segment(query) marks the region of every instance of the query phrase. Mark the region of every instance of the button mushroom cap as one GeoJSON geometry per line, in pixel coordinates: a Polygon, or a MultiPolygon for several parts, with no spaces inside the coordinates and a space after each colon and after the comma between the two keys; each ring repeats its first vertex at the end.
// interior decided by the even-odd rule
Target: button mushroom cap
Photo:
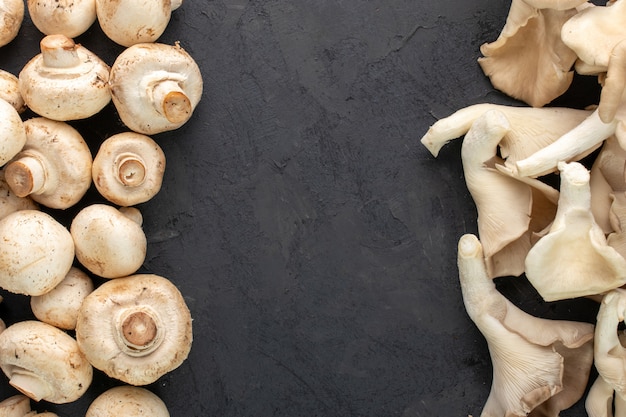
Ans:
{"type": "Polygon", "coordinates": [[[75,401],[85,393],[92,381],[93,369],[79,349],[76,340],[62,330],[48,324],[33,320],[27,320],[13,324],[0,333],[0,367],[9,379],[9,383],[25,395],[36,401],[44,400],[53,403],[60,404],[75,401]]]}
{"type": "Polygon", "coordinates": [[[62,281],[70,269],[74,260],[74,244],[69,231],[49,214],[36,210],[21,210],[10,214],[0,220],[0,286],[6,290],[14,293],[30,295],[41,295],[51,290],[62,281]]]}
{"type": "Polygon", "coordinates": [[[188,121],[202,96],[203,82],[199,67],[193,59],[179,44],[171,45],[156,43],[144,43],[131,46],[120,54],[111,67],[110,84],[113,102],[123,123],[130,129],[136,132],[149,135],[176,129],[188,121]]]}
{"type": "Polygon", "coordinates": [[[17,35],[23,21],[25,9],[23,0],[0,0],[0,47],[1,47],[11,42],[17,35]]]}
{"type": "Polygon", "coordinates": [[[27,5],[30,17],[34,25],[43,33],[47,35],[60,34],[73,38],[83,34],[96,21],[96,9],[95,0],[27,0],[27,5]]]}
{"type": "Polygon", "coordinates": [[[79,312],[76,328],[76,337],[80,348],[94,367],[104,372],[109,376],[135,386],[150,384],[165,374],[180,366],[187,357],[192,345],[192,321],[190,313],[181,294],[174,284],[164,277],[152,274],[138,274],[105,282],[85,298],[79,312]]]}
{"type": "Polygon", "coordinates": [[[11,189],[16,195],[22,197],[30,195],[33,200],[50,208],[63,209],[73,206],[84,196],[91,184],[92,157],[88,146],[79,132],[67,123],[41,117],[37,117],[24,121],[27,139],[26,143],[20,152],[5,167],[5,178],[11,189]]]}
{"type": "Polygon", "coordinates": [[[26,106],[22,97],[19,91],[18,80],[17,76],[7,71],[0,69],[0,98],[10,103],[19,113],[23,113],[26,109],[26,106]]]}
{"type": "Polygon", "coordinates": [[[32,58],[22,69],[18,76],[20,93],[30,109],[39,115],[55,120],[65,121],[83,119],[96,114],[110,102],[111,96],[108,82],[110,67],[93,53],[81,45],[75,44],[73,40],[63,35],[48,35],[41,40],[41,53],[32,58]]]}
{"type": "Polygon", "coordinates": [[[86,412],[85,417],[117,417],[121,416],[130,417],[142,417],[146,416],[155,417],[169,417],[170,415],[164,402],[155,394],[145,388],[133,386],[118,386],[109,389],[98,396],[91,404],[86,412]]]}
{"type": "Polygon", "coordinates": [[[165,154],[157,143],[148,136],[133,132],[123,132],[110,137],[102,143],[93,161],[92,170],[93,181],[100,194],[110,201],[121,206],[131,206],[148,201],[160,190],[165,169],[165,154]]]}
{"type": "Polygon", "coordinates": [[[72,267],[65,277],[60,283],[47,293],[40,295],[30,297],[30,303],[31,309],[36,318],[43,322],[47,323],[64,330],[73,330],[75,327],[79,309],[85,297],[94,290],[94,285],[90,277],[84,272],[76,267],[72,267]]]}
{"type": "Polygon", "coordinates": [[[22,394],[18,394],[12,396],[5,399],[0,402],[0,416],[5,417],[23,417],[27,415],[31,410],[30,403],[30,398],[22,394]]]}
{"type": "Polygon", "coordinates": [[[2,122],[0,125],[0,166],[4,165],[16,155],[23,147],[26,142],[27,137],[25,128],[21,118],[17,110],[7,101],[0,99],[0,119],[2,122]]]}
{"type": "Polygon", "coordinates": [[[117,278],[126,276],[136,272],[142,265],[146,255],[147,247],[147,240],[140,224],[114,207],[106,204],[91,204],[80,210],[71,222],[70,232],[75,244],[77,260],[87,269],[98,276],[106,278],[117,278]]]}

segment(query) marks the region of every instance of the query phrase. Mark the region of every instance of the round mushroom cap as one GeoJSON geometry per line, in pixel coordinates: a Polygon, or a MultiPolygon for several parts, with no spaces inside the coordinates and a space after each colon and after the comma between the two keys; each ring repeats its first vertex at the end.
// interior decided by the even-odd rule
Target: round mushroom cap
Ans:
{"type": "Polygon", "coordinates": [[[17,416],[22,417],[27,415],[31,410],[30,402],[30,398],[22,394],[18,394],[7,398],[0,402],[0,416],[7,417],[12,417],[17,416]]]}
{"type": "Polygon", "coordinates": [[[0,220],[0,286],[6,290],[15,293],[29,295],[41,295],[51,290],[62,281],[72,266],[74,259],[74,244],[69,231],[49,214],[36,210],[20,210],[10,214],[0,220]]]}
{"type": "Polygon", "coordinates": [[[17,76],[7,71],[0,69],[0,98],[8,102],[16,109],[18,113],[22,113],[26,110],[26,106],[22,97],[19,91],[17,76]]]}
{"type": "Polygon", "coordinates": [[[140,225],[114,207],[106,204],[92,204],[80,210],[73,219],[70,228],[70,233],[74,241],[77,260],[89,271],[101,277],[108,278],[115,278],[124,277],[134,273],[140,268],[145,259],[147,248],[147,239],[140,225]]]}
{"type": "Polygon", "coordinates": [[[0,367],[9,379],[9,383],[25,395],[36,401],[44,400],[53,403],[60,404],[75,401],[83,395],[91,384],[93,373],[92,367],[78,348],[76,340],[62,330],[48,324],[33,320],[28,320],[14,323],[0,334],[0,367]]]}
{"type": "Polygon", "coordinates": [[[28,0],[27,5],[30,17],[37,29],[46,35],[61,34],[69,38],[74,38],[84,33],[96,21],[96,6],[94,0],[28,0]]]}
{"type": "Polygon", "coordinates": [[[0,47],[1,47],[11,42],[17,35],[22,24],[24,16],[25,8],[23,0],[2,0],[0,3],[1,7],[0,8],[0,47]]]}
{"type": "Polygon", "coordinates": [[[20,115],[16,109],[7,101],[0,99],[0,119],[3,123],[0,123],[0,166],[4,165],[16,155],[19,153],[25,144],[27,139],[25,127],[20,115]]]}
{"type": "Polygon", "coordinates": [[[188,355],[192,345],[192,321],[190,312],[181,294],[174,284],[164,277],[152,274],[138,274],[127,277],[107,281],[85,298],[79,312],[76,328],[76,337],[80,348],[93,366],[111,377],[136,386],[149,384],[181,365],[188,355]]]}
{"type": "Polygon", "coordinates": [[[91,404],[86,412],[85,417],[117,417],[121,416],[130,417],[169,417],[170,415],[164,402],[158,396],[147,389],[141,387],[131,386],[118,386],[109,389],[98,396],[91,404]]]}

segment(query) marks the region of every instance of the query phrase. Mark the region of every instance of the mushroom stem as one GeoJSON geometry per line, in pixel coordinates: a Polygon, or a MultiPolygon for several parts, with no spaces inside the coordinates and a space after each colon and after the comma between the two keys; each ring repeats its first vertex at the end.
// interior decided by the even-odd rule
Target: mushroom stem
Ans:
{"type": "Polygon", "coordinates": [[[8,164],[5,169],[5,178],[11,189],[18,197],[25,197],[31,194],[37,194],[43,191],[47,175],[46,169],[44,164],[40,159],[30,155],[26,155],[8,164]]]}
{"type": "Polygon", "coordinates": [[[49,396],[54,392],[48,383],[37,375],[25,369],[14,369],[10,377],[9,384],[25,395],[37,401],[49,396]]]}
{"type": "Polygon", "coordinates": [[[172,80],[163,80],[155,84],[152,92],[154,105],[157,111],[165,117],[170,123],[183,123],[190,117],[192,110],[192,105],[190,100],[177,82],[172,80]]]}
{"type": "Polygon", "coordinates": [[[133,153],[122,153],[115,158],[115,166],[119,168],[117,170],[118,172],[117,178],[124,186],[135,187],[140,185],[144,182],[146,175],[146,170],[145,163],[141,157],[133,153]]]}
{"type": "Polygon", "coordinates": [[[54,68],[71,68],[80,65],[80,59],[76,49],[76,45],[73,40],[63,35],[50,35],[43,38],[40,43],[41,50],[44,66],[54,68]]]}
{"type": "Polygon", "coordinates": [[[160,344],[163,338],[163,325],[159,319],[157,314],[148,306],[140,306],[127,310],[120,315],[117,322],[117,338],[119,347],[130,356],[145,356],[153,352],[160,344]]]}

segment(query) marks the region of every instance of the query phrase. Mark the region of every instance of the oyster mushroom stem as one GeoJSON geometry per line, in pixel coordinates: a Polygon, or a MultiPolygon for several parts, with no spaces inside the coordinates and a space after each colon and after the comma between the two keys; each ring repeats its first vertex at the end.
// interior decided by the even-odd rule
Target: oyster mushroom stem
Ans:
{"type": "Polygon", "coordinates": [[[618,109],[624,101],[624,95],[626,88],[626,32],[623,39],[612,49],[607,72],[601,92],[598,110],[600,119],[605,123],[611,122],[615,117],[618,109]]]}

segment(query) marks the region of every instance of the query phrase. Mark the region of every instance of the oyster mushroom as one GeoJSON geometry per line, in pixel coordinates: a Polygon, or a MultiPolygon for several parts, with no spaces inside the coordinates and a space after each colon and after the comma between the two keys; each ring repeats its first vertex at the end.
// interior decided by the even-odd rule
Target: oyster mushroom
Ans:
{"type": "Polygon", "coordinates": [[[156,417],[169,417],[170,415],[165,403],[155,394],[145,388],[133,386],[119,386],[108,389],[98,396],[90,405],[84,417],[117,417],[122,415],[126,417],[141,417],[145,416],[156,417]]]}
{"type": "Polygon", "coordinates": [[[518,416],[535,415],[557,417],[560,411],[570,407],[584,395],[593,360],[593,344],[594,326],[588,323],[536,318],[519,309],[497,290],[493,281],[487,274],[480,242],[476,236],[467,233],[458,240],[458,266],[463,300],[468,314],[486,339],[493,364],[493,378],[490,393],[482,412],[481,416],[518,416]]]}
{"type": "Polygon", "coordinates": [[[39,115],[50,119],[62,121],[83,119],[94,115],[104,108],[111,100],[111,94],[108,82],[110,69],[108,65],[93,53],[81,45],[75,44],[73,40],[63,35],[55,34],[44,37],[40,42],[41,53],[32,58],[21,70],[18,77],[20,93],[29,108],[39,115]]]}
{"type": "Polygon", "coordinates": [[[190,313],[180,292],[168,279],[154,274],[138,274],[105,282],[85,298],[79,312],[76,328],[76,337],[80,348],[94,367],[104,372],[111,377],[136,386],[149,384],[181,365],[188,355],[192,341],[192,326],[190,313]]]}
{"type": "Polygon", "coordinates": [[[22,97],[19,91],[18,80],[17,76],[7,71],[0,69],[0,98],[8,102],[16,109],[18,113],[22,113],[26,110],[26,106],[22,97]]]}
{"type": "Polygon", "coordinates": [[[92,170],[93,182],[100,194],[113,203],[122,206],[131,206],[148,201],[160,190],[165,169],[166,160],[164,153],[158,144],[148,136],[132,132],[125,132],[111,136],[102,143],[93,161],[92,170]]]}
{"type": "Polygon", "coordinates": [[[22,197],[29,196],[38,203],[51,208],[65,209],[74,205],[84,196],[91,184],[92,157],[88,146],[79,132],[67,123],[41,117],[37,117],[24,121],[27,139],[23,148],[4,168],[5,178],[11,189],[17,196],[22,197]]]}
{"type": "Polygon", "coordinates": [[[93,371],[92,367],[78,348],[77,341],[60,329],[42,322],[31,320],[14,323],[0,334],[0,367],[8,378],[11,385],[25,395],[36,401],[44,400],[52,403],[61,404],[75,401],[85,393],[92,381],[93,371]]]}
{"type": "Polygon", "coordinates": [[[81,209],[71,222],[70,232],[75,244],[76,258],[87,270],[101,277],[108,278],[117,278],[126,276],[136,272],[142,265],[146,255],[147,247],[147,240],[140,224],[136,222],[137,216],[128,215],[112,206],[104,204],[91,204],[81,209]]]}
{"type": "Polygon", "coordinates": [[[10,214],[0,220],[0,286],[6,290],[14,293],[30,295],[41,295],[51,290],[62,281],[72,266],[74,259],[74,244],[69,231],[49,214],[36,210],[20,210],[10,214]]]}
{"type": "Polygon", "coordinates": [[[22,149],[26,142],[27,138],[25,127],[17,110],[8,102],[0,99],[0,119],[2,122],[0,125],[0,166],[4,165],[16,155],[22,149]]]}
{"type": "Polygon", "coordinates": [[[606,235],[616,230],[611,223],[610,217],[611,207],[613,203],[612,194],[626,191],[626,152],[620,145],[615,135],[613,135],[604,141],[602,147],[594,161],[591,168],[590,175],[591,209],[595,220],[603,230],[606,235]]]}
{"type": "Polygon", "coordinates": [[[539,239],[528,253],[525,263],[526,269],[526,276],[545,301],[551,301],[584,296],[600,294],[626,284],[626,260],[613,247],[609,246],[602,230],[595,221],[591,212],[590,179],[589,171],[581,164],[577,162],[566,163],[562,162],[558,165],[561,173],[561,186],[556,216],[547,234],[539,239]]]}
{"type": "Polygon", "coordinates": [[[32,21],[39,31],[47,35],[61,34],[69,38],[74,38],[82,34],[89,29],[96,20],[96,7],[95,0],[27,0],[27,7],[32,21]]]}
{"type": "Polygon", "coordinates": [[[23,0],[0,0],[0,47],[1,47],[11,42],[17,35],[22,24],[24,16],[25,8],[23,0]]]}
{"type": "Polygon", "coordinates": [[[179,128],[188,121],[202,96],[203,82],[199,67],[193,59],[179,44],[169,45],[158,43],[144,43],[131,46],[120,54],[111,67],[110,80],[112,99],[122,121],[129,129],[146,135],[150,135],[179,128]]]}

